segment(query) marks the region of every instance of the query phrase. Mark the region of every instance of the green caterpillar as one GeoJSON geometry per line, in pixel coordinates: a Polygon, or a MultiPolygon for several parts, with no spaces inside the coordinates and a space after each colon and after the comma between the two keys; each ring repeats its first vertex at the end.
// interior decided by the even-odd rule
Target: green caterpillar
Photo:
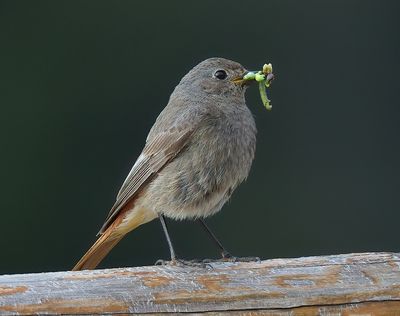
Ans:
{"type": "Polygon", "coordinates": [[[243,80],[254,80],[258,82],[260,95],[263,104],[267,110],[271,110],[272,106],[271,101],[267,98],[266,88],[269,88],[270,84],[274,77],[272,71],[272,64],[268,63],[270,64],[264,64],[263,68],[261,71],[253,72],[248,72],[243,78],[243,80]]]}

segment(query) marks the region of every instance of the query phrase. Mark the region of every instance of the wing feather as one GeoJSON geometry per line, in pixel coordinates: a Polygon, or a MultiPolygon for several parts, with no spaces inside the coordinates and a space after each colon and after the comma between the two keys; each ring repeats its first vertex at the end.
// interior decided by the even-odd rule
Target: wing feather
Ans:
{"type": "Polygon", "coordinates": [[[139,193],[145,183],[158,173],[165,165],[179,153],[186,144],[193,131],[193,126],[187,125],[180,129],[177,129],[176,127],[160,133],[147,142],[141,154],[135,163],[123,184],[117,196],[116,202],[111,209],[99,233],[101,235],[113,221],[126,204],[139,193]]]}

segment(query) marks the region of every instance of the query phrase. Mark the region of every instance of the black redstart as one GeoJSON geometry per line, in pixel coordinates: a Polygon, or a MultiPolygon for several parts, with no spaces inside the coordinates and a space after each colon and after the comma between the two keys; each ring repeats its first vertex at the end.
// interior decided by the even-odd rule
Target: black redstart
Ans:
{"type": "Polygon", "coordinates": [[[141,225],[159,217],[167,237],[171,253],[171,260],[175,260],[175,254],[166,227],[164,217],[175,219],[198,219],[212,236],[225,257],[230,256],[207,227],[202,219],[219,211],[235,189],[248,175],[255,154],[256,140],[256,127],[254,119],[245,102],[246,81],[241,80],[248,71],[241,64],[222,58],[210,58],[200,63],[184,76],[171,95],[167,105],[160,114],[148,135],[144,148],[124,182],[117,196],[116,201],[99,233],[99,238],[74,267],[73,270],[94,269],[109,252],[127,233],[141,225]]]}

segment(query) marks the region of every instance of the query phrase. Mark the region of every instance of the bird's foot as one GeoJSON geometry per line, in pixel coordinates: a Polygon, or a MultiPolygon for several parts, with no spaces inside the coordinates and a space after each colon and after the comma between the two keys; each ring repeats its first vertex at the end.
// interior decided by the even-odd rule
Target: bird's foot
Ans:
{"type": "Polygon", "coordinates": [[[255,262],[260,263],[261,261],[262,260],[258,257],[254,256],[244,257],[240,257],[233,256],[226,258],[222,258],[223,261],[230,262],[255,262]]]}
{"type": "Polygon", "coordinates": [[[222,258],[218,259],[205,259],[201,261],[204,263],[223,262],[259,262],[261,261],[259,257],[252,256],[248,257],[237,257],[230,254],[229,252],[225,251],[222,254],[222,258]]]}
{"type": "Polygon", "coordinates": [[[171,265],[172,259],[171,261],[167,260],[159,259],[154,263],[154,265],[158,265],[162,266],[171,265]]]}
{"type": "Polygon", "coordinates": [[[239,257],[233,256],[227,252],[222,253],[222,258],[218,259],[193,259],[189,260],[179,259],[176,258],[171,260],[166,260],[160,259],[155,262],[155,265],[170,266],[179,266],[183,267],[187,266],[192,267],[208,268],[212,268],[211,263],[236,262],[258,262],[256,263],[262,262],[260,258],[255,256],[243,257],[239,257]]]}
{"type": "Polygon", "coordinates": [[[188,267],[208,268],[212,267],[206,262],[202,260],[195,260],[197,259],[189,260],[180,259],[164,260],[160,259],[156,261],[155,265],[171,266],[188,267]]]}

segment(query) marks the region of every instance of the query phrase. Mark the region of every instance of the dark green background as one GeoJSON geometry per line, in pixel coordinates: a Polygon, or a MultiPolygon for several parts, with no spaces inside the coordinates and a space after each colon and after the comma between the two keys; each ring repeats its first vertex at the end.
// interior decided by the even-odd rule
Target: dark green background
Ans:
{"type": "MultiPolygon", "coordinates": [[[[275,108],[270,113],[263,109],[256,87],[248,90],[247,103],[255,115],[259,132],[256,157],[250,176],[220,213],[208,221],[227,248],[237,255],[257,255],[263,258],[286,257],[368,251],[399,251],[400,188],[400,120],[399,115],[400,29],[398,1],[303,1],[265,0],[258,1],[0,1],[0,103],[1,107],[0,204],[0,273],[64,270],[71,268],[92,242],[115,198],[116,193],[142,147],[148,131],[181,77],[193,66],[207,57],[218,56],[234,59],[250,69],[258,68],[265,62],[273,62],[276,78],[270,94],[275,108]]],[[[154,221],[129,234],[103,262],[102,267],[148,265],[169,255],[158,221],[154,221]]],[[[199,257],[217,257],[217,253],[199,226],[192,222],[171,223],[171,231],[179,254],[186,258],[199,257]]]]}

